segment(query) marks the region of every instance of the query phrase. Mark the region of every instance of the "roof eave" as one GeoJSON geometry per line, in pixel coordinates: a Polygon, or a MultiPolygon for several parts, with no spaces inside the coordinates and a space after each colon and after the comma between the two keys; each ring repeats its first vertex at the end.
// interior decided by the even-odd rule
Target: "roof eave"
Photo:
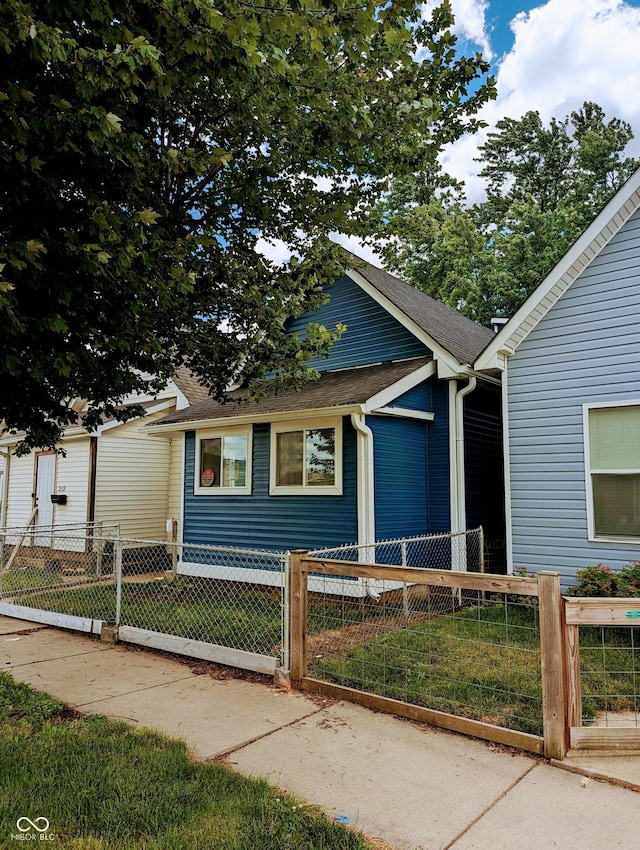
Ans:
{"type": "Polygon", "coordinates": [[[506,368],[506,360],[517,348],[560,297],[640,207],[640,167],[610,200],[573,245],[548,274],[514,315],[504,326],[475,361],[474,368],[480,371],[498,369],[502,371],[506,368]]]}

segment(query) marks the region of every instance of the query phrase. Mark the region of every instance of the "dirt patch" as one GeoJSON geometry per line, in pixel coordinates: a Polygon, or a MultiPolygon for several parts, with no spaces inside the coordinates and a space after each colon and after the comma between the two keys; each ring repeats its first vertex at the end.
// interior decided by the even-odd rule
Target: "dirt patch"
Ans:
{"type": "Polygon", "coordinates": [[[85,717],[82,713],[70,707],[66,706],[59,712],[55,715],[51,717],[50,722],[54,724],[59,724],[76,721],[85,717]]]}
{"type": "Polygon", "coordinates": [[[332,629],[328,629],[318,633],[308,635],[306,640],[307,650],[307,657],[310,664],[325,657],[338,658],[349,648],[372,641],[376,637],[398,629],[405,628],[435,619],[434,614],[419,612],[414,612],[407,616],[399,615],[388,617],[378,622],[360,623],[332,629]]]}

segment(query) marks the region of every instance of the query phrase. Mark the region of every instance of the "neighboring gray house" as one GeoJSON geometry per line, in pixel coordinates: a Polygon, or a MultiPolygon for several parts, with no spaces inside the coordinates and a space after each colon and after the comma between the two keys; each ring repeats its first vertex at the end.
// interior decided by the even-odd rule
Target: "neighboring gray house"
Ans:
{"type": "Polygon", "coordinates": [[[600,562],[618,570],[631,561],[640,560],[640,169],[630,178],[474,363],[476,370],[502,377],[505,458],[508,567],[560,570],[565,586],[574,580],[576,570],[600,562]]]}

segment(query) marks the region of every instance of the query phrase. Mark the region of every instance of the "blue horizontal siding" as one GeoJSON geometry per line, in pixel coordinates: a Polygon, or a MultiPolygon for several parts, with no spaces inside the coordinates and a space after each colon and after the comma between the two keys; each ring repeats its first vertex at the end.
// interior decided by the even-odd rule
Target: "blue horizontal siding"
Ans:
{"type": "Polygon", "coordinates": [[[430,412],[434,411],[431,398],[430,383],[425,382],[415,387],[393,400],[389,405],[391,407],[396,407],[413,410],[430,412]]]}
{"type": "Polygon", "coordinates": [[[427,422],[391,417],[367,417],[367,424],[374,434],[375,508],[376,536],[379,540],[427,533],[427,507],[426,490],[427,474],[426,451],[426,436],[427,422]]]}
{"type": "Polygon", "coordinates": [[[330,300],[315,313],[306,313],[287,324],[287,331],[303,336],[307,325],[311,320],[332,329],[340,322],[348,327],[340,339],[332,348],[328,358],[317,358],[309,361],[309,365],[320,370],[351,367],[385,361],[426,355],[429,350],[347,276],[341,276],[327,290],[330,300]]]}
{"type": "MultiPolygon", "coordinates": [[[[500,389],[480,386],[465,398],[464,423],[466,510],[467,528],[483,527],[487,541],[491,541],[494,550],[499,542],[500,551],[504,551],[505,539],[504,477],[500,389]]],[[[502,570],[506,564],[493,562],[491,571],[502,570]]]]}
{"type": "Polygon", "coordinates": [[[427,425],[427,478],[428,482],[427,499],[427,524],[429,533],[449,532],[451,527],[450,512],[450,483],[448,382],[433,379],[429,382],[430,386],[434,420],[427,425]]]}
{"type": "Polygon", "coordinates": [[[268,424],[255,425],[253,432],[253,461],[252,494],[244,496],[218,496],[193,493],[195,457],[195,433],[190,431],[186,436],[184,541],[194,543],[263,548],[277,551],[300,548],[319,548],[351,543],[357,540],[356,467],[355,432],[346,418],[343,424],[343,496],[269,496],[270,429],[268,424]]]}

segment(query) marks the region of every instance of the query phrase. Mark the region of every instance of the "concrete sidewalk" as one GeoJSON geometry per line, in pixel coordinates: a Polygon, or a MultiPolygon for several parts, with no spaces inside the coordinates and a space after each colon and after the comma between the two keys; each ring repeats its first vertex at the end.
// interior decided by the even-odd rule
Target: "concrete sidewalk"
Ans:
{"type": "Polygon", "coordinates": [[[546,850],[554,847],[585,850],[638,850],[640,842],[640,756],[570,759],[567,764],[605,774],[631,787],[587,778],[525,755],[348,704],[279,690],[259,682],[217,677],[220,668],[202,663],[191,664],[158,654],[102,643],[95,639],[0,616],[0,669],[10,670],[15,679],[52,694],[84,713],[97,713],[152,728],[185,740],[194,754],[203,759],[221,758],[244,774],[261,777],[311,803],[319,804],[328,815],[344,820],[371,837],[377,837],[398,850],[546,850]]]}

